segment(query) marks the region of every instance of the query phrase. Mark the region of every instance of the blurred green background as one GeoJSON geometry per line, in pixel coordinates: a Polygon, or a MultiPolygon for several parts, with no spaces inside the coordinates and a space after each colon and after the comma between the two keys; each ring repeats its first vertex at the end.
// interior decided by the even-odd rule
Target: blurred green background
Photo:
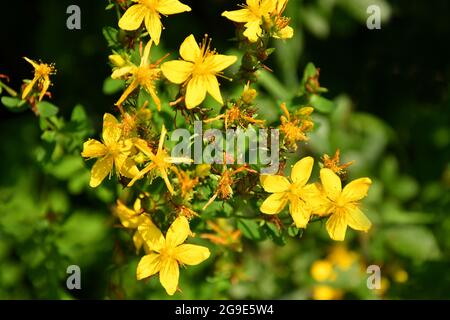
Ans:
{"type": "MultiPolygon", "coordinates": [[[[332,154],[339,147],[344,161],[357,160],[350,170],[350,177],[370,176],[374,181],[364,209],[375,225],[367,237],[348,231],[345,246],[349,252],[339,254],[351,260],[351,267],[340,267],[334,262],[337,276],[329,281],[320,281],[318,261],[333,261],[329,253],[337,251],[320,223],[312,224],[300,239],[288,239],[287,245],[279,246],[268,240],[260,243],[244,240],[244,254],[214,250],[212,259],[198,267],[182,271],[180,283],[183,293],[173,297],[192,299],[226,298],[303,299],[324,297],[370,299],[406,299],[417,298],[448,299],[450,295],[450,276],[447,271],[450,261],[450,96],[449,75],[450,3],[446,1],[366,0],[329,0],[303,1],[291,0],[286,13],[296,31],[294,39],[286,42],[275,42],[276,52],[267,63],[275,72],[261,77],[260,114],[272,121],[278,116],[276,102],[289,99],[298,87],[305,65],[311,61],[321,69],[320,83],[330,91],[324,96],[336,102],[331,113],[314,115],[318,128],[302,151],[319,157],[324,153],[332,154]],[[371,4],[379,4],[383,17],[381,30],[366,29],[366,7],[371,4]],[[381,290],[369,290],[366,286],[366,265],[380,265],[383,279],[381,290]]],[[[114,11],[104,11],[108,1],[22,0],[8,3],[0,22],[2,45],[0,52],[0,73],[10,76],[9,86],[19,88],[22,79],[31,78],[31,68],[22,56],[56,63],[58,72],[51,88],[54,103],[71,126],[56,138],[69,154],[53,149],[41,134],[39,121],[32,112],[14,113],[0,106],[0,299],[47,298],[119,299],[124,298],[167,298],[156,278],[144,283],[134,280],[137,260],[129,235],[118,227],[109,210],[115,199],[115,191],[108,185],[95,190],[88,188],[89,171],[77,152],[76,141],[99,133],[103,112],[110,112],[117,96],[103,94],[103,82],[111,73],[106,59],[110,53],[102,34],[103,26],[116,26],[117,18],[114,11]],[[66,290],[66,267],[72,264],[80,265],[82,272],[82,290],[66,290]],[[72,4],[80,5],[82,30],[66,29],[66,8],[72,4]]],[[[213,0],[184,0],[194,11],[164,19],[163,48],[174,52],[188,33],[201,37],[205,32],[212,36],[216,48],[223,53],[233,44],[234,26],[219,15],[225,10],[230,10],[243,1],[213,0]]]]}

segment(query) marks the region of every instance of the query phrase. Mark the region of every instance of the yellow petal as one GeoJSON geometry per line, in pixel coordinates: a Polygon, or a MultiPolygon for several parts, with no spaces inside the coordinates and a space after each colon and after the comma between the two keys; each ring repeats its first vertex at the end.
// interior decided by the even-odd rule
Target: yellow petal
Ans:
{"type": "Polygon", "coordinates": [[[164,76],[171,82],[176,84],[180,84],[185,82],[189,77],[192,73],[193,69],[193,63],[185,61],[179,60],[172,60],[174,61],[169,61],[161,65],[161,70],[164,76]]]}
{"type": "Polygon", "coordinates": [[[149,277],[159,272],[162,266],[161,263],[160,254],[151,253],[150,254],[143,256],[138,264],[136,274],[137,280],[141,280],[145,278],[149,277]]]}
{"type": "Polygon", "coordinates": [[[279,14],[281,13],[284,8],[285,10],[286,3],[287,5],[288,0],[278,0],[277,3],[276,9],[279,14]]]}
{"type": "Polygon", "coordinates": [[[327,197],[334,201],[338,198],[341,192],[342,187],[341,186],[341,181],[339,177],[331,170],[327,168],[323,168],[325,169],[321,169],[320,174],[321,181],[322,183],[323,189],[327,197]]]}
{"type": "Polygon", "coordinates": [[[164,124],[163,123],[161,130],[158,146],[158,152],[156,153],[160,154],[162,152],[164,144],[166,133],[167,135],[167,130],[164,124]]]}
{"type": "Polygon", "coordinates": [[[371,227],[371,222],[359,208],[355,206],[347,206],[346,209],[347,214],[346,215],[347,222],[348,224],[352,229],[367,232],[371,227]]]}
{"type": "Polygon", "coordinates": [[[150,163],[135,175],[132,180],[128,183],[127,187],[129,187],[133,186],[135,182],[143,177],[149,172],[155,168],[155,165],[152,163],[150,163]]]}
{"type": "Polygon", "coordinates": [[[145,219],[138,227],[138,230],[140,234],[151,251],[152,250],[158,252],[162,249],[165,243],[165,240],[163,235],[156,225],[149,219],[145,219]]]}
{"type": "Polygon", "coordinates": [[[105,177],[110,173],[113,168],[113,158],[110,156],[106,156],[96,161],[91,171],[90,184],[91,187],[94,188],[101,184],[105,177]]]}
{"type": "Polygon", "coordinates": [[[148,41],[144,49],[144,50],[143,54],[141,58],[140,66],[148,65],[149,63],[150,52],[152,45],[152,40],[148,41]]]}
{"type": "Polygon", "coordinates": [[[272,13],[276,8],[277,10],[277,0],[262,0],[260,3],[260,8],[263,14],[272,13]]]}
{"type": "Polygon", "coordinates": [[[261,24],[261,20],[255,20],[245,24],[246,29],[243,34],[244,36],[248,38],[250,42],[256,42],[261,35],[262,34],[262,30],[260,24],[261,24]]]}
{"type": "Polygon", "coordinates": [[[157,94],[153,81],[146,81],[145,85],[144,86],[145,90],[149,93],[152,98],[153,101],[157,107],[157,110],[160,111],[161,107],[161,102],[157,94]]]}
{"type": "Polygon", "coordinates": [[[199,47],[196,41],[194,36],[192,34],[186,38],[183,42],[180,47],[180,55],[183,59],[187,61],[194,62],[201,54],[200,48],[199,47]]]}
{"type": "Polygon", "coordinates": [[[166,246],[174,248],[182,244],[191,233],[189,226],[188,220],[183,216],[178,216],[172,224],[167,232],[166,239],[166,246]]]}
{"type": "Polygon", "coordinates": [[[209,258],[210,252],[208,248],[202,246],[189,244],[182,244],[175,249],[175,256],[178,261],[183,264],[190,265],[195,265],[199,264],[209,258]]]}
{"type": "Polygon", "coordinates": [[[133,73],[131,72],[137,68],[134,66],[127,66],[116,69],[112,72],[111,77],[113,79],[119,79],[131,73],[133,73]]]}
{"type": "Polygon", "coordinates": [[[261,184],[266,192],[275,193],[280,192],[284,192],[288,190],[290,186],[290,181],[289,183],[288,179],[283,176],[277,175],[260,175],[260,180],[261,184]]]}
{"type": "Polygon", "coordinates": [[[22,100],[26,98],[27,97],[34,86],[36,82],[39,78],[38,77],[34,77],[26,86],[23,91],[22,96],[22,100]]]}
{"type": "Polygon", "coordinates": [[[207,84],[206,80],[204,76],[194,76],[188,83],[186,91],[186,108],[190,109],[194,108],[199,105],[203,102],[206,96],[207,88],[207,84]]]}
{"type": "Polygon", "coordinates": [[[366,196],[367,196],[368,190],[372,182],[370,178],[364,177],[365,178],[361,178],[354,180],[348,184],[343,188],[342,195],[341,194],[342,199],[348,202],[352,202],[360,200],[366,196]]]}
{"type": "Polygon", "coordinates": [[[136,249],[136,253],[139,253],[140,250],[144,244],[144,241],[139,231],[136,231],[133,236],[133,242],[136,249]]]}
{"type": "Polygon", "coordinates": [[[236,56],[226,55],[215,54],[205,59],[204,63],[208,68],[209,71],[213,73],[218,73],[227,68],[233,64],[237,61],[237,57],[236,56]]]}
{"type": "Polygon", "coordinates": [[[222,105],[224,104],[221,94],[219,84],[216,77],[212,75],[205,75],[204,77],[205,79],[207,90],[212,97],[218,102],[222,105]]]}
{"type": "Polygon", "coordinates": [[[310,219],[311,211],[309,207],[305,204],[305,202],[295,199],[293,202],[291,199],[289,209],[291,216],[292,217],[297,228],[306,228],[307,225],[310,219]]]}
{"type": "Polygon", "coordinates": [[[126,177],[131,179],[135,177],[139,172],[139,170],[136,165],[135,163],[131,158],[127,158],[120,169],[120,174],[126,177]]]}
{"type": "Polygon", "coordinates": [[[102,157],[107,154],[107,149],[104,144],[94,139],[89,139],[88,141],[84,142],[83,146],[83,150],[81,154],[82,157],[89,158],[93,158],[102,157]]]}
{"type": "Polygon", "coordinates": [[[172,295],[175,293],[178,285],[179,277],[179,268],[178,264],[176,260],[171,258],[168,258],[161,261],[160,276],[160,281],[162,285],[166,290],[167,294],[172,295]]]}
{"type": "Polygon", "coordinates": [[[116,103],[116,105],[121,105],[134,90],[138,87],[139,83],[137,79],[133,79],[133,80],[123,93],[122,95],[116,103]]]}
{"type": "Polygon", "coordinates": [[[118,200],[114,212],[120,220],[122,225],[126,228],[137,228],[143,220],[142,217],[145,217],[145,215],[141,215],[137,213],[133,210],[124,205],[121,201],[118,200]]]}
{"type": "Polygon", "coordinates": [[[335,240],[336,241],[343,241],[345,238],[346,231],[347,227],[347,223],[345,215],[333,213],[327,221],[326,224],[326,228],[331,239],[335,240]]]}
{"type": "Polygon", "coordinates": [[[292,38],[294,34],[294,30],[292,27],[288,26],[287,26],[280,30],[279,30],[276,36],[274,36],[275,38],[286,39],[290,39],[292,38]]]}
{"type": "Polygon", "coordinates": [[[243,23],[247,22],[253,18],[253,16],[250,10],[248,9],[238,9],[240,10],[227,11],[223,12],[222,15],[223,16],[232,21],[239,23],[243,23]]]}
{"type": "Polygon", "coordinates": [[[145,25],[147,30],[150,35],[151,39],[154,41],[155,45],[158,45],[160,41],[160,38],[162,30],[162,25],[159,14],[155,12],[148,12],[145,16],[145,25]]]}
{"type": "Polygon", "coordinates": [[[42,99],[47,91],[51,83],[48,75],[45,75],[43,79],[41,91],[39,97],[39,101],[42,101],[42,99]]]}
{"type": "Polygon", "coordinates": [[[288,200],[285,194],[286,193],[275,193],[271,195],[263,202],[263,203],[260,208],[260,211],[266,214],[277,214],[281,212],[287,204],[288,200]]]}
{"type": "Polygon", "coordinates": [[[191,11],[191,8],[177,0],[160,0],[158,4],[157,10],[162,14],[167,15],[176,14],[184,12],[188,12],[191,11]]]}
{"type": "Polygon", "coordinates": [[[102,137],[104,141],[106,146],[108,146],[113,145],[117,143],[121,136],[122,131],[116,118],[112,115],[108,113],[105,113],[103,119],[103,128],[102,137]]]}
{"type": "Polygon", "coordinates": [[[303,158],[294,165],[291,172],[291,178],[294,183],[298,186],[305,186],[308,181],[310,177],[312,170],[314,162],[313,158],[308,156],[303,158]]]}
{"type": "Polygon", "coordinates": [[[25,60],[32,65],[34,69],[37,69],[39,66],[39,64],[33,60],[26,57],[23,57],[24,59],[25,60]]]}
{"type": "Polygon", "coordinates": [[[130,31],[138,29],[141,25],[145,15],[149,10],[143,5],[139,4],[135,4],[137,5],[132,5],[125,13],[121,18],[118,23],[119,27],[124,30],[128,30],[130,31]]]}

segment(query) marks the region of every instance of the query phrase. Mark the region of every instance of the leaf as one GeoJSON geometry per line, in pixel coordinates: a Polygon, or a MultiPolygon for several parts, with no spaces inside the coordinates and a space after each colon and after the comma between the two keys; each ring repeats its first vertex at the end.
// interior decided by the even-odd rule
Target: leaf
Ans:
{"type": "Polygon", "coordinates": [[[386,244],[399,254],[412,259],[421,261],[426,260],[433,260],[439,258],[440,254],[440,250],[437,244],[435,237],[431,231],[424,227],[420,226],[404,226],[402,227],[387,229],[384,233],[386,244]]]}
{"type": "Polygon", "coordinates": [[[54,116],[58,113],[58,107],[46,101],[42,101],[37,104],[37,108],[40,116],[44,118],[48,118],[54,116]]]}
{"type": "Polygon", "coordinates": [[[117,45],[117,42],[118,30],[112,27],[108,26],[107,26],[102,29],[102,31],[103,35],[106,40],[109,47],[113,47],[117,45]]]}
{"type": "Polygon", "coordinates": [[[269,237],[272,241],[278,245],[284,245],[286,244],[286,240],[284,236],[283,230],[281,229],[273,223],[266,223],[264,226],[264,231],[269,237]]]}
{"type": "Polygon", "coordinates": [[[237,226],[244,236],[249,239],[256,241],[260,241],[264,239],[265,237],[260,228],[257,222],[253,220],[241,219],[237,221],[237,226]]]}
{"type": "Polygon", "coordinates": [[[125,81],[123,80],[117,79],[113,79],[109,77],[104,80],[103,87],[103,93],[107,95],[111,95],[123,89],[125,85],[125,81]]]}
{"type": "Polygon", "coordinates": [[[312,94],[309,101],[314,108],[316,110],[323,113],[330,113],[333,109],[334,111],[335,106],[334,102],[318,95],[314,94],[312,94]]]}
{"type": "Polygon", "coordinates": [[[16,97],[13,97],[3,96],[1,99],[2,104],[6,107],[11,111],[18,112],[28,109],[28,104],[25,103],[27,102],[16,97]]]}

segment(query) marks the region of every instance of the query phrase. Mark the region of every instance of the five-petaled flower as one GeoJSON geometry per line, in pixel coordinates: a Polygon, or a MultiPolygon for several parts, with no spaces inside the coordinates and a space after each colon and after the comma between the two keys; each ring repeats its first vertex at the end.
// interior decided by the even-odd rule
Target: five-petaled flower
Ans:
{"type": "Polygon", "coordinates": [[[40,102],[47,91],[51,83],[50,79],[50,75],[55,73],[55,68],[53,64],[38,63],[26,57],[23,58],[32,65],[34,69],[34,78],[27,84],[22,93],[22,100],[26,99],[29,94],[36,83],[37,82],[40,90],[39,99],[40,102]]]}
{"type": "Polygon", "coordinates": [[[161,32],[163,28],[160,15],[171,15],[191,11],[191,8],[177,0],[132,0],[137,3],[128,8],[124,15],[120,19],[118,24],[121,29],[129,31],[137,30],[141,26],[143,21],[148,32],[152,40],[158,45],[160,41],[161,32]]]}
{"type": "Polygon", "coordinates": [[[90,187],[97,187],[112,170],[115,165],[117,175],[122,175],[131,178],[138,172],[137,168],[134,163],[129,157],[132,147],[132,143],[130,139],[123,140],[121,127],[117,120],[113,115],[106,113],[103,119],[103,131],[102,133],[103,143],[94,139],[90,139],[83,144],[82,156],[88,158],[99,158],[91,169],[90,187]]]}
{"type": "Polygon", "coordinates": [[[138,229],[141,233],[148,247],[150,252],[141,259],[137,267],[137,279],[140,280],[151,276],[159,272],[160,281],[168,295],[173,295],[177,289],[179,278],[179,265],[197,265],[209,258],[210,252],[208,248],[202,246],[190,244],[184,244],[188,236],[192,235],[190,229],[188,221],[184,216],[178,216],[168,230],[165,238],[157,227],[153,226],[140,226],[138,229]]]}
{"type": "Polygon", "coordinates": [[[312,157],[305,157],[296,163],[293,167],[291,173],[291,183],[286,177],[279,175],[260,175],[261,183],[265,191],[273,194],[268,197],[263,203],[260,208],[261,212],[268,214],[279,214],[289,202],[289,210],[297,228],[305,228],[315,207],[315,202],[318,195],[318,188],[313,184],[307,184],[310,177],[314,161],[312,157]]]}
{"type": "Polygon", "coordinates": [[[158,63],[152,64],[149,63],[149,59],[152,42],[151,39],[145,47],[139,66],[129,63],[115,70],[114,71],[111,76],[114,79],[127,78],[131,81],[127,88],[117,102],[116,105],[121,105],[132,92],[139,86],[143,87],[151,96],[159,111],[161,107],[161,103],[156,91],[154,82],[159,78],[160,70],[158,67],[158,63]]]}
{"type": "Polygon", "coordinates": [[[365,197],[371,184],[371,179],[366,177],[357,179],[349,183],[342,189],[341,180],[332,170],[325,168],[320,170],[320,177],[322,184],[322,193],[323,191],[322,203],[317,213],[323,216],[332,215],[327,219],[326,228],[331,238],[337,241],[344,241],[347,227],[348,225],[353,229],[366,232],[371,228],[371,223],[360,209],[358,201],[365,197]]]}
{"type": "Polygon", "coordinates": [[[150,148],[145,140],[139,139],[135,140],[135,146],[144,154],[150,159],[149,163],[139,172],[135,175],[128,185],[130,187],[134,184],[136,180],[140,179],[152,170],[156,169],[163,180],[164,180],[167,187],[171,194],[174,194],[174,190],[172,186],[168,177],[168,170],[172,165],[174,163],[189,163],[193,160],[189,158],[177,157],[169,157],[166,150],[163,148],[165,138],[167,131],[164,125],[162,127],[158,148],[156,154],[150,148]]]}
{"type": "Polygon", "coordinates": [[[206,96],[207,91],[218,103],[224,104],[221,94],[217,77],[221,75],[223,70],[227,68],[236,62],[237,56],[232,56],[217,54],[214,50],[210,50],[210,44],[206,37],[200,47],[197,43],[193,35],[189,35],[180,46],[180,55],[183,60],[175,60],[163,63],[161,67],[162,72],[167,79],[176,84],[180,84],[184,83],[186,87],[186,96],[185,100],[187,109],[191,109],[202,103],[206,96]]]}

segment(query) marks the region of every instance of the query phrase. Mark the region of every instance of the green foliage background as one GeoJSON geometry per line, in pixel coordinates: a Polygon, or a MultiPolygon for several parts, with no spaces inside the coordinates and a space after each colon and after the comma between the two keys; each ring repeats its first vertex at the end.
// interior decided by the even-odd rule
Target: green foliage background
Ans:
{"type": "MultiPolygon", "coordinates": [[[[330,109],[315,114],[317,128],[300,152],[318,156],[340,149],[345,161],[357,160],[350,170],[350,178],[368,176],[375,180],[364,207],[374,226],[367,238],[361,238],[354,232],[348,232],[346,245],[360,254],[367,265],[378,264],[391,284],[382,298],[450,298],[450,276],[447,272],[450,260],[450,126],[449,49],[445,42],[450,38],[449,3],[444,1],[422,2],[372,0],[330,0],[304,1],[290,0],[287,13],[296,32],[294,40],[276,43],[277,50],[268,63],[275,73],[261,75],[259,102],[261,116],[271,122],[279,117],[277,102],[291,99],[298,89],[304,68],[310,60],[321,69],[321,84],[330,90],[325,96],[334,102],[330,109]],[[383,16],[382,30],[366,29],[366,7],[371,4],[380,4],[383,16]],[[391,270],[402,268],[409,273],[408,282],[399,284],[393,281],[391,270]]],[[[117,26],[114,11],[104,11],[107,1],[40,1],[11,1],[0,23],[2,43],[0,73],[11,76],[10,86],[19,88],[21,79],[32,77],[30,67],[21,56],[56,63],[58,71],[51,89],[53,101],[66,121],[54,120],[62,129],[55,135],[46,131],[48,124],[29,112],[19,113],[4,107],[0,111],[0,299],[36,298],[108,298],[112,299],[131,298],[146,299],[167,297],[156,278],[144,283],[135,281],[135,270],[138,258],[134,253],[129,235],[119,228],[109,210],[118,192],[110,182],[95,190],[88,187],[89,169],[78,154],[83,139],[99,134],[103,112],[112,112],[117,95],[109,95],[110,84],[104,82],[111,72],[107,64],[108,48],[102,34],[103,26],[117,26]],[[65,285],[67,265],[78,264],[82,271],[82,291],[68,291],[65,285]],[[73,32],[66,28],[66,7],[77,3],[82,9],[82,30],[73,32]]],[[[250,225],[244,239],[244,252],[239,255],[215,251],[207,263],[182,271],[180,283],[183,293],[173,297],[191,299],[215,299],[219,298],[308,299],[314,282],[309,271],[313,261],[323,258],[332,244],[320,222],[310,226],[301,238],[289,238],[286,245],[280,246],[269,240],[254,242],[264,237],[250,225]],[[230,284],[230,266],[227,261],[239,262],[235,268],[246,274],[246,278],[234,286],[230,284]]],[[[164,20],[163,47],[174,52],[188,31],[199,37],[205,33],[211,35],[218,50],[224,52],[232,44],[227,40],[233,37],[233,25],[219,15],[241,1],[207,0],[185,0],[193,9],[193,13],[174,16],[164,20]]],[[[365,287],[366,274],[353,269],[334,285],[345,290],[347,298],[370,299],[380,297],[365,287]]]]}

